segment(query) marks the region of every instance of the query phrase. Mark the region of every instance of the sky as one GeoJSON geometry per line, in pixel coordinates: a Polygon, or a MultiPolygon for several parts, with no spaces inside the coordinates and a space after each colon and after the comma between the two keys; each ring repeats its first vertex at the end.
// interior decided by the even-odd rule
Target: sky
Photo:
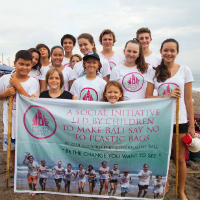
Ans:
{"type": "MultiPolygon", "coordinates": [[[[35,46],[39,43],[44,43],[50,48],[56,45],[60,45],[60,40],[63,35],[68,33],[77,37],[82,33],[90,33],[94,38],[98,52],[103,49],[98,40],[100,33],[105,29],[111,29],[115,34],[117,40],[114,47],[114,51],[119,52],[123,51],[125,43],[136,36],[136,31],[142,27],[148,27],[151,31],[153,40],[150,45],[150,50],[158,54],[162,42],[168,38],[175,38],[179,43],[180,47],[180,51],[176,61],[179,64],[183,64],[188,66],[193,70],[200,70],[198,59],[200,55],[200,0],[185,1],[181,0],[170,0],[166,1],[154,0],[95,0],[42,0],[6,0],[0,0],[0,65],[2,62],[2,52],[3,54],[3,63],[12,65],[17,51],[23,49],[28,49],[35,46]]],[[[73,52],[81,54],[77,44],[73,52]]]]}

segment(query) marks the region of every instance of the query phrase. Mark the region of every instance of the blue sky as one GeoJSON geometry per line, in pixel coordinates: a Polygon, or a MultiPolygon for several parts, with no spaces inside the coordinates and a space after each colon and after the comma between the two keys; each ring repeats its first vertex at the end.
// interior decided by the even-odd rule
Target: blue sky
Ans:
{"type": "MultiPolygon", "coordinates": [[[[164,1],[154,0],[151,1],[147,0],[97,0],[93,1],[87,0],[41,0],[43,1],[19,0],[17,1],[11,0],[4,1],[0,0],[0,55],[4,54],[4,63],[8,65],[8,56],[12,65],[15,54],[18,50],[34,47],[39,43],[44,43],[50,47],[56,45],[60,45],[60,40],[63,35],[67,33],[77,36],[84,32],[92,34],[99,52],[102,48],[98,41],[98,37],[102,30],[108,28],[114,31],[117,39],[114,50],[121,53],[126,42],[134,37],[137,30],[142,27],[149,27],[152,32],[152,36],[153,40],[150,47],[153,52],[158,53],[162,41],[168,38],[174,38],[180,43],[180,52],[176,63],[188,65],[193,70],[200,70],[200,67],[197,60],[200,55],[200,0],[194,0],[190,1],[172,0],[164,1]]],[[[77,45],[74,50],[74,53],[80,53],[77,45]]],[[[0,61],[2,61],[1,56],[0,61]]]]}

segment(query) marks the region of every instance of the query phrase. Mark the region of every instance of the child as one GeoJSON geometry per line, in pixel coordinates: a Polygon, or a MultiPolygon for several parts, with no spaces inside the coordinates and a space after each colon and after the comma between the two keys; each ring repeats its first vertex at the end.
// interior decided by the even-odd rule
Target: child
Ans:
{"type": "Polygon", "coordinates": [[[115,81],[108,81],[106,85],[104,90],[102,100],[100,101],[106,101],[112,103],[114,103],[118,101],[123,101],[124,99],[123,95],[123,91],[122,87],[119,82],[115,81]]]}
{"type": "Polygon", "coordinates": [[[88,175],[88,180],[89,184],[90,194],[93,195],[93,191],[95,187],[97,181],[96,176],[96,174],[94,170],[92,165],[89,165],[88,167],[88,171],[86,171],[86,175],[88,175]]]}
{"type": "Polygon", "coordinates": [[[40,174],[40,178],[39,182],[43,192],[44,190],[45,192],[46,181],[48,177],[47,174],[48,171],[49,173],[49,170],[47,166],[46,165],[45,166],[46,162],[45,160],[41,160],[41,165],[39,166],[38,173],[40,174]]]}
{"type": "Polygon", "coordinates": [[[75,46],[76,42],[76,40],[74,36],[69,34],[64,35],[61,39],[61,45],[63,48],[65,52],[65,53],[62,64],[64,66],[70,67],[70,61],[69,63],[71,56],[72,58],[73,53],[72,52],[75,46]]]}
{"type": "Polygon", "coordinates": [[[82,57],[78,54],[74,54],[70,59],[70,66],[73,70],[75,64],[78,62],[82,61],[82,57]]]}
{"type": "Polygon", "coordinates": [[[55,67],[59,69],[63,73],[64,79],[63,90],[64,90],[68,91],[72,83],[73,78],[71,78],[72,69],[71,68],[66,66],[66,67],[62,65],[63,60],[64,52],[62,48],[63,47],[58,46],[54,46],[51,50],[51,54],[52,66],[48,66],[43,69],[42,74],[40,77],[41,91],[42,92],[48,89],[48,88],[45,81],[45,77],[47,72],[51,67],[55,67]]]}
{"type": "Polygon", "coordinates": [[[99,195],[101,195],[103,188],[104,184],[105,186],[105,195],[108,195],[108,186],[109,174],[108,174],[110,169],[111,168],[107,167],[107,163],[108,162],[104,161],[100,164],[102,164],[102,167],[99,168],[100,180],[99,178],[100,182],[100,190],[99,195]]]}
{"type": "Polygon", "coordinates": [[[152,173],[153,172],[149,171],[149,166],[148,164],[144,164],[143,166],[143,170],[140,170],[139,174],[138,175],[139,181],[138,185],[139,189],[138,196],[139,198],[142,192],[143,189],[144,191],[143,196],[141,197],[145,197],[145,196],[148,191],[149,181],[152,181],[152,173]]]}
{"type": "Polygon", "coordinates": [[[79,78],[75,81],[74,82],[70,91],[73,95],[73,93],[77,96],[79,100],[92,101],[100,101],[102,97],[103,91],[106,84],[106,81],[98,77],[97,75],[100,71],[102,66],[101,65],[100,59],[97,53],[87,53],[83,58],[83,62],[84,70],[86,71],[86,75],[80,78],[79,78]]]}
{"type": "Polygon", "coordinates": [[[118,169],[118,164],[114,164],[114,166],[113,171],[112,169],[109,173],[110,175],[109,174],[110,178],[110,186],[111,186],[110,190],[109,195],[113,196],[115,195],[118,183],[118,177],[122,176],[120,175],[120,171],[118,169]]]}
{"type": "Polygon", "coordinates": [[[154,181],[154,187],[153,191],[154,195],[154,199],[158,198],[161,194],[162,196],[164,184],[161,179],[162,179],[162,176],[160,175],[156,175],[156,179],[158,179],[154,181]]]}
{"type": "Polygon", "coordinates": [[[151,35],[151,31],[147,28],[141,28],[137,30],[136,36],[137,38],[140,42],[142,46],[143,51],[145,59],[146,62],[153,67],[157,67],[161,62],[161,56],[159,54],[153,53],[154,52],[150,51],[149,46],[152,40],[151,35]]]}
{"type": "Polygon", "coordinates": [[[39,51],[40,50],[38,50],[35,48],[30,48],[29,51],[31,52],[32,56],[32,66],[31,70],[28,75],[34,77],[38,79],[41,73],[41,65],[40,61],[41,55],[39,51]]]}
{"type": "MultiPolygon", "coordinates": [[[[18,93],[23,95],[29,97],[33,95],[38,95],[39,84],[37,80],[34,78],[29,76],[28,74],[31,70],[32,64],[32,56],[30,52],[26,50],[21,50],[16,53],[14,64],[14,65],[16,69],[16,73],[14,74],[5,75],[0,78],[0,100],[4,100],[3,107],[3,113],[4,133],[4,137],[3,141],[7,141],[8,127],[8,116],[9,98],[7,97],[13,96],[12,115],[12,122],[11,139],[12,137],[11,144],[11,160],[14,168],[15,154],[15,137],[16,127],[15,129],[16,121],[16,98],[15,93],[18,92],[18,93]]],[[[6,143],[4,143],[3,148],[5,152],[7,148],[7,147],[6,143]]]]}
{"type": "MultiPolygon", "coordinates": [[[[177,41],[171,38],[164,41],[161,46],[160,52],[162,56],[162,60],[161,64],[150,73],[148,79],[148,84],[146,92],[146,98],[180,98],[179,119],[179,193],[182,200],[187,200],[185,193],[185,188],[186,176],[187,170],[185,160],[185,143],[183,142],[183,138],[186,134],[190,134],[193,137],[195,137],[194,116],[192,97],[192,87],[193,77],[190,68],[184,65],[175,64],[175,60],[179,52],[179,45],[177,41]],[[158,92],[158,96],[153,96],[153,91],[155,87],[158,92]],[[188,125],[188,117],[189,119],[189,128],[188,125]]],[[[173,154],[174,160],[176,157],[176,138],[174,134],[172,142],[173,148],[173,154]]],[[[176,121],[174,121],[174,126],[173,133],[177,133],[175,125],[176,121]]],[[[168,191],[169,186],[167,181],[165,190],[168,191]]]]}
{"type": "Polygon", "coordinates": [[[122,86],[124,91],[124,97],[125,101],[130,100],[138,99],[142,99],[145,98],[145,94],[147,83],[146,78],[147,80],[147,75],[149,74],[152,69],[152,67],[147,64],[144,59],[141,43],[136,39],[127,42],[124,49],[125,61],[123,65],[116,66],[112,71],[111,74],[110,80],[114,80],[119,82],[122,86]]]}
{"type": "MultiPolygon", "coordinates": [[[[34,162],[34,157],[31,155],[27,156],[29,155],[26,154],[24,159],[22,163],[23,163],[23,164],[28,166],[28,174],[27,176],[30,190],[36,191],[36,186],[38,177],[38,173],[39,165],[35,160],[34,162]],[[29,162],[26,162],[26,160],[27,158],[29,162]]],[[[30,193],[30,195],[34,196],[34,194],[30,193]]]]}
{"type": "Polygon", "coordinates": [[[103,50],[102,51],[98,53],[100,57],[101,58],[106,59],[109,63],[111,71],[116,65],[120,65],[124,63],[124,56],[123,54],[114,52],[113,49],[114,43],[116,42],[115,33],[108,29],[104,29],[106,30],[103,30],[99,37],[99,41],[102,46],[103,46],[103,50]]]}
{"type": "MultiPolygon", "coordinates": [[[[90,34],[86,33],[82,33],[78,38],[78,40],[79,48],[81,52],[84,56],[88,54],[89,53],[95,53],[97,52],[96,49],[93,37],[90,34]]],[[[104,59],[100,59],[100,61],[102,66],[98,74],[98,76],[106,81],[108,81],[110,77],[110,67],[108,61],[107,61],[104,59]]],[[[75,65],[73,69],[73,76],[74,80],[79,78],[80,77],[84,76],[86,72],[85,72],[83,64],[83,62],[81,61],[76,64],[75,65]]]]}
{"type": "Polygon", "coordinates": [[[125,197],[125,193],[126,195],[129,191],[129,183],[133,184],[132,183],[132,180],[130,174],[129,176],[129,171],[127,170],[125,170],[123,176],[122,176],[120,181],[121,187],[121,197],[125,197]]]}
{"type": "Polygon", "coordinates": [[[73,182],[77,177],[78,175],[78,190],[79,194],[83,193],[84,192],[84,188],[86,181],[86,175],[85,177],[86,173],[86,170],[83,169],[84,166],[81,164],[79,164],[79,169],[73,179],[73,182]]]}
{"type": "Polygon", "coordinates": [[[71,169],[73,168],[72,167],[70,163],[68,163],[67,168],[65,171],[64,179],[65,185],[65,192],[71,193],[70,192],[70,185],[72,174],[74,176],[75,175],[75,171],[71,169]]]}
{"type": "Polygon", "coordinates": [[[60,191],[61,183],[62,180],[64,176],[65,171],[63,167],[62,166],[62,161],[59,161],[57,166],[54,166],[52,169],[52,174],[54,177],[57,188],[58,193],[60,191]]]}

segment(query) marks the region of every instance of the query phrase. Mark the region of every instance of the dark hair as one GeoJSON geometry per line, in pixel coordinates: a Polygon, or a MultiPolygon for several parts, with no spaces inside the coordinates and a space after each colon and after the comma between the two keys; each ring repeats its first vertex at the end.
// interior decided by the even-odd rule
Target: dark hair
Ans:
{"type": "Polygon", "coordinates": [[[110,86],[114,86],[118,88],[119,88],[119,89],[122,94],[122,95],[119,99],[119,101],[124,101],[123,89],[121,85],[118,81],[108,81],[106,85],[105,86],[101,101],[108,102],[107,97],[105,95],[107,90],[110,86]]]}
{"type": "Polygon", "coordinates": [[[79,164],[79,169],[81,165],[82,166],[84,167],[83,164],[79,164]]]}
{"type": "Polygon", "coordinates": [[[35,158],[31,155],[29,155],[27,159],[29,160],[32,156],[33,160],[35,158]]]}
{"type": "Polygon", "coordinates": [[[157,175],[156,174],[156,178],[157,180],[159,176],[162,178],[162,176],[161,175],[157,175]]]}
{"type": "MultiPolygon", "coordinates": [[[[157,81],[160,82],[164,82],[169,78],[171,77],[171,74],[167,67],[164,63],[164,61],[162,58],[161,64],[156,67],[156,69],[154,66],[154,70],[156,70],[155,75],[154,79],[155,78],[157,78],[157,81]]],[[[163,42],[161,45],[161,48],[160,50],[161,52],[165,43],[172,42],[176,43],[177,47],[177,52],[179,52],[179,45],[177,41],[174,39],[171,38],[167,39],[164,41],[163,42]]]]}
{"type": "Polygon", "coordinates": [[[137,68],[142,74],[147,72],[148,66],[148,65],[145,61],[145,60],[142,47],[141,43],[135,38],[133,40],[129,40],[125,45],[125,49],[124,47],[125,50],[128,44],[129,43],[138,44],[139,46],[139,56],[136,60],[135,63],[137,64],[137,68]]]}
{"type": "Polygon", "coordinates": [[[48,58],[50,58],[50,49],[48,48],[49,47],[44,44],[41,43],[37,45],[36,48],[37,49],[39,50],[41,48],[46,48],[48,51],[48,58]]]}
{"type": "Polygon", "coordinates": [[[94,45],[93,49],[92,49],[94,53],[97,53],[96,46],[95,48],[95,43],[93,38],[92,35],[91,35],[88,33],[84,33],[80,35],[79,35],[77,39],[78,39],[78,40],[82,38],[86,39],[91,43],[89,44],[94,44],[94,45]]]}
{"type": "MultiPolygon", "coordinates": [[[[101,62],[97,59],[95,60],[98,60],[99,64],[99,68],[97,69],[96,74],[97,76],[99,74],[102,67],[102,66],[101,62]]],[[[92,57],[89,57],[84,60],[83,61],[84,73],[86,70],[85,65],[85,61],[86,61],[90,58],[92,57]]],[[[93,58],[94,58],[94,57],[93,56],[93,58]]]]}
{"type": "Polygon", "coordinates": [[[22,59],[28,61],[30,60],[32,63],[32,54],[27,50],[21,50],[17,52],[15,56],[15,61],[16,63],[18,59],[22,59]]]}
{"type": "Polygon", "coordinates": [[[76,43],[76,38],[72,35],[69,34],[65,34],[61,39],[61,46],[63,46],[63,43],[66,38],[70,39],[71,41],[72,39],[73,45],[74,47],[76,43]]]}
{"type": "Polygon", "coordinates": [[[115,35],[114,32],[113,33],[110,29],[106,29],[104,30],[103,30],[99,37],[99,41],[101,45],[102,43],[102,39],[104,35],[108,34],[112,35],[113,39],[113,46],[116,41],[115,35]]]}
{"type": "Polygon", "coordinates": [[[72,166],[69,162],[67,166],[72,166]]]}
{"type": "Polygon", "coordinates": [[[41,163],[46,163],[46,161],[45,160],[41,160],[41,163]]]}
{"type": "Polygon", "coordinates": [[[38,54],[39,56],[38,62],[34,67],[33,65],[32,69],[37,69],[35,70],[39,71],[40,75],[41,73],[41,71],[40,70],[42,65],[41,65],[40,61],[41,55],[38,49],[34,48],[31,48],[27,51],[30,51],[32,55],[33,51],[34,52],[38,54]]]}
{"type": "Polygon", "coordinates": [[[91,167],[93,170],[93,166],[91,165],[89,165],[88,168],[91,167]]]}
{"type": "Polygon", "coordinates": [[[104,162],[107,164],[106,160],[105,162],[104,160],[101,164],[103,165],[104,162]]]}
{"type": "Polygon", "coordinates": [[[151,30],[150,32],[149,28],[143,28],[145,27],[138,29],[136,33],[136,37],[138,38],[139,34],[145,33],[149,33],[149,34],[151,38],[151,30]]]}
{"type": "Polygon", "coordinates": [[[149,168],[149,166],[146,162],[143,166],[143,167],[148,166],[149,168]]]}
{"type": "Polygon", "coordinates": [[[64,51],[62,47],[60,46],[53,46],[51,49],[50,55],[51,54],[52,56],[53,51],[57,48],[61,49],[64,56],[64,51]]]}

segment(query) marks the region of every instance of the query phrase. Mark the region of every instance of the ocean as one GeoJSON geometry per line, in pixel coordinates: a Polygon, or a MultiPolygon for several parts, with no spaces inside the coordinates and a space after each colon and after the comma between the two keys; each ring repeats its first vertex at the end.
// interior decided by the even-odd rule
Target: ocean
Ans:
{"type": "Polygon", "coordinates": [[[192,90],[198,92],[200,92],[200,70],[192,70],[193,78],[194,76],[194,81],[192,85],[192,90]]]}

